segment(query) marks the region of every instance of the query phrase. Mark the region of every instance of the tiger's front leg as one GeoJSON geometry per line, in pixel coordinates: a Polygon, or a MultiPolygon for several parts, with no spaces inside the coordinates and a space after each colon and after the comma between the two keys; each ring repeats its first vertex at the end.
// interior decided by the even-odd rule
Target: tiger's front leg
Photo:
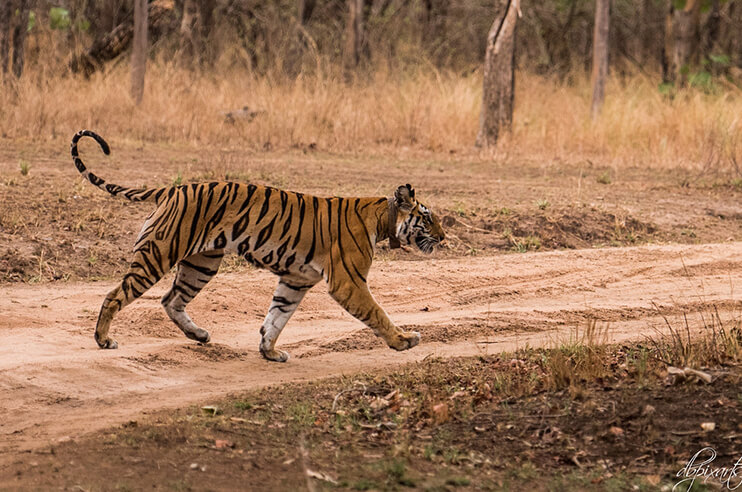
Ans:
{"type": "Polygon", "coordinates": [[[421,335],[417,332],[404,332],[394,325],[386,313],[377,303],[370,292],[366,283],[357,278],[343,282],[336,282],[330,285],[330,295],[344,308],[352,315],[371,328],[376,336],[382,337],[389,347],[400,351],[409,349],[419,344],[421,335]]]}
{"type": "Polygon", "coordinates": [[[314,284],[293,284],[281,278],[276,289],[268,312],[260,330],[262,337],[259,349],[262,356],[268,360],[279,362],[284,362],[288,360],[289,356],[287,352],[274,349],[276,341],[282,330],[299,305],[306,293],[314,284]]]}

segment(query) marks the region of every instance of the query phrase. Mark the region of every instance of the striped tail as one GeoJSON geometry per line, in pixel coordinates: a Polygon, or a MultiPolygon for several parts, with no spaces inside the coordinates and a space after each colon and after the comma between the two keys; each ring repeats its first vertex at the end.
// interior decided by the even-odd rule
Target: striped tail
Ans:
{"type": "Polygon", "coordinates": [[[77,145],[79,140],[85,136],[93,138],[100,146],[105,155],[110,155],[110,147],[104,139],[93,131],[83,130],[75,134],[71,142],[71,148],[70,152],[75,166],[80,173],[92,184],[102,190],[114,196],[121,195],[127,199],[135,202],[144,201],[155,201],[159,202],[160,197],[170,188],[165,187],[153,189],[124,187],[109,183],[88,170],[79,156],[77,145]]]}

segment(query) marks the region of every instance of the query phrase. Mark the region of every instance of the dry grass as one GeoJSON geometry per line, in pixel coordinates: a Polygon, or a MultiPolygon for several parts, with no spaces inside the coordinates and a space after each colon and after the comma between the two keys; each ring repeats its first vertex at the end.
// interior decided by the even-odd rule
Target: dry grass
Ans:
{"type": "Polygon", "coordinates": [[[710,306],[707,310],[696,313],[698,320],[694,323],[689,321],[688,313],[683,313],[682,319],[679,324],[673,323],[655,306],[665,322],[666,331],[658,329],[656,337],[647,337],[653,347],[656,358],[669,366],[700,368],[704,367],[738,363],[742,358],[742,333],[739,328],[742,321],[736,312],[722,316],[716,306],[710,306]],[[691,325],[698,325],[701,327],[693,329],[691,325]]]}
{"type": "MultiPolygon", "coordinates": [[[[0,135],[9,139],[64,139],[83,126],[123,140],[238,146],[247,149],[306,147],[335,152],[384,152],[402,147],[438,152],[470,152],[476,134],[481,96],[481,75],[462,76],[432,69],[402,73],[376,72],[372,77],[349,82],[336,75],[301,76],[292,82],[281,76],[256,78],[248,72],[233,70],[199,75],[174,68],[170,63],[150,64],[144,104],[138,109],[129,97],[127,66],[121,65],[90,80],[52,75],[41,69],[27,73],[19,83],[7,82],[0,94],[0,135]],[[220,112],[247,106],[266,111],[250,122],[227,123],[220,112]]],[[[708,93],[692,89],[670,98],[659,93],[655,80],[642,75],[609,82],[603,116],[597,124],[589,120],[590,89],[586,77],[578,77],[573,86],[525,73],[518,73],[513,132],[493,151],[498,159],[514,155],[570,162],[595,158],[618,169],[627,165],[667,168],[681,167],[701,171],[735,171],[742,162],[742,92],[732,86],[708,93]]]]}
{"type": "Polygon", "coordinates": [[[581,384],[586,381],[591,381],[608,375],[610,371],[606,361],[608,350],[608,336],[609,326],[605,324],[600,324],[594,319],[590,319],[581,330],[577,326],[566,340],[557,341],[553,349],[544,353],[543,359],[548,387],[555,390],[568,388],[572,391],[579,391],[581,384]]]}

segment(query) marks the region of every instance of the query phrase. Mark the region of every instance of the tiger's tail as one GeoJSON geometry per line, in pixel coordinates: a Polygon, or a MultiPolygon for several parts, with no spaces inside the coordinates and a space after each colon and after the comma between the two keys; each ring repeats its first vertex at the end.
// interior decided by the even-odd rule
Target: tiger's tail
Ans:
{"type": "Polygon", "coordinates": [[[109,183],[88,170],[79,156],[77,145],[79,140],[85,136],[93,138],[100,146],[105,155],[110,155],[110,147],[104,139],[93,131],[85,130],[81,130],[73,136],[70,151],[74,164],[78,171],[92,184],[102,190],[114,196],[122,196],[129,200],[137,202],[142,201],[159,201],[159,199],[168,189],[167,187],[161,188],[133,188],[120,186],[115,184],[109,183]]]}

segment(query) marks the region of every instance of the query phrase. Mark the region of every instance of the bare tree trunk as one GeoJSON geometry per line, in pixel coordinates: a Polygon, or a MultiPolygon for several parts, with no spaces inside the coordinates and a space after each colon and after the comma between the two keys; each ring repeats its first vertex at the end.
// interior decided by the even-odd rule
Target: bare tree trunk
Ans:
{"type": "Polygon", "coordinates": [[[23,71],[25,59],[25,43],[30,10],[30,0],[18,0],[16,4],[18,15],[13,31],[13,46],[12,69],[16,78],[20,78],[23,71]]]}
{"type": "Polygon", "coordinates": [[[427,45],[440,39],[448,12],[450,2],[439,0],[423,0],[423,6],[421,23],[422,25],[422,41],[427,45]]]}
{"type": "Polygon", "coordinates": [[[357,67],[360,63],[364,39],[363,12],[363,8],[364,4],[363,0],[348,0],[348,15],[347,19],[344,58],[346,68],[352,68],[357,67]]]}
{"type": "Polygon", "coordinates": [[[196,32],[195,26],[197,21],[198,13],[197,5],[194,0],[185,0],[183,10],[180,28],[179,59],[181,66],[191,68],[194,62],[194,58],[197,52],[195,38],[196,32]]]}
{"type": "Polygon", "coordinates": [[[713,0],[706,27],[706,34],[703,49],[703,54],[706,58],[711,54],[716,47],[719,40],[721,20],[720,4],[719,0],[713,0]]]}
{"type": "Polygon", "coordinates": [[[201,0],[198,2],[199,8],[199,17],[198,21],[199,33],[201,48],[206,48],[207,39],[211,33],[214,22],[214,14],[217,4],[216,0],[201,0]]]}
{"type": "Polygon", "coordinates": [[[672,63],[672,79],[679,87],[687,84],[688,74],[692,65],[697,65],[697,60],[700,37],[699,22],[700,24],[700,0],[686,0],[685,6],[681,9],[675,9],[672,22],[673,40],[672,63]]]}
{"type": "Polygon", "coordinates": [[[306,25],[310,19],[312,15],[314,9],[316,5],[316,0],[298,0],[298,22],[302,25],[306,25]]]}
{"type": "Polygon", "coordinates": [[[651,40],[651,30],[650,23],[655,19],[651,14],[651,0],[642,0],[641,9],[640,23],[638,27],[639,31],[637,53],[637,58],[643,65],[652,59],[653,54],[648,52],[647,48],[652,45],[651,40]]]}
{"type": "MultiPolygon", "coordinates": [[[[128,49],[132,42],[134,33],[134,18],[130,16],[112,30],[94,41],[89,49],[79,55],[72,57],[69,63],[70,68],[74,73],[83,72],[86,77],[91,75],[97,70],[102,69],[105,63],[116,58],[128,49]]],[[[147,23],[149,42],[154,42],[162,36],[167,35],[176,30],[175,17],[171,3],[154,1],[149,3],[147,23]]]]}
{"type": "Polygon", "coordinates": [[[604,100],[605,92],[605,81],[608,73],[609,37],[610,9],[610,0],[596,0],[595,23],[594,29],[593,44],[592,81],[593,93],[592,97],[591,112],[592,119],[595,120],[599,115],[604,100]]]}
{"type": "Polygon", "coordinates": [[[503,15],[495,19],[488,34],[484,66],[483,99],[480,117],[479,131],[476,140],[476,145],[480,147],[487,147],[495,144],[501,131],[511,129],[514,101],[514,43],[517,19],[520,15],[520,0],[508,0],[503,15]]]}
{"type": "Polygon", "coordinates": [[[304,54],[308,45],[308,34],[305,27],[311,17],[316,4],[316,0],[298,0],[297,11],[297,16],[295,30],[295,41],[291,46],[283,62],[283,67],[286,74],[293,78],[299,74],[302,68],[304,54]]]}
{"type": "Polygon", "coordinates": [[[0,4],[0,63],[2,73],[7,74],[9,66],[10,54],[11,30],[11,17],[13,12],[12,3],[10,0],[3,0],[0,4]]]}
{"type": "Polygon", "coordinates": [[[738,26],[742,24],[742,8],[740,8],[739,2],[729,2],[727,6],[727,18],[725,35],[720,38],[725,40],[724,45],[724,52],[730,55],[732,65],[734,65],[742,68],[742,33],[738,26]]]}
{"type": "Polygon", "coordinates": [[[131,94],[137,105],[141,103],[143,97],[145,78],[147,51],[147,37],[148,9],[147,0],[135,0],[134,19],[133,46],[131,60],[131,94]]]}
{"type": "Polygon", "coordinates": [[[674,10],[674,0],[667,0],[667,7],[664,24],[664,41],[662,49],[662,55],[661,59],[662,69],[662,79],[663,83],[672,83],[674,80],[674,72],[673,68],[672,57],[674,42],[673,26],[674,10]]]}

